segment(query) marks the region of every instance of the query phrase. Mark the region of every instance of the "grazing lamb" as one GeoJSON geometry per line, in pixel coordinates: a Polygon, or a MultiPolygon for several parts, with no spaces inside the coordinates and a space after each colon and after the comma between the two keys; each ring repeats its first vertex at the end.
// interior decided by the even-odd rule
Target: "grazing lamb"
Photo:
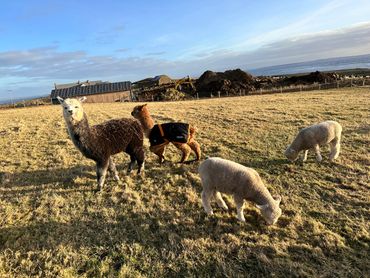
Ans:
{"type": "Polygon", "coordinates": [[[342,128],[338,122],[332,121],[326,121],[324,122],[307,127],[301,130],[300,131],[290,146],[285,150],[285,155],[288,159],[292,161],[296,160],[300,151],[305,150],[304,155],[302,160],[305,161],[307,160],[307,154],[309,149],[313,149],[316,153],[316,158],[319,163],[322,159],[320,152],[320,145],[329,144],[330,148],[330,153],[329,158],[331,162],[339,156],[340,148],[340,144],[342,128]]]}
{"type": "Polygon", "coordinates": [[[192,149],[195,153],[197,158],[193,161],[198,161],[201,156],[200,144],[194,139],[195,135],[195,128],[186,123],[175,123],[155,124],[150,114],[146,104],[142,105],[139,105],[134,108],[131,114],[133,117],[139,120],[143,128],[146,137],[149,138],[150,144],[150,151],[156,154],[159,158],[159,162],[161,163],[165,160],[164,154],[166,145],[170,143],[174,145],[180,150],[182,151],[182,157],[180,163],[184,163],[188,158],[192,149]]]}
{"type": "Polygon", "coordinates": [[[207,159],[201,163],[198,169],[200,175],[203,188],[202,195],[202,204],[207,214],[212,215],[213,213],[210,203],[210,198],[215,197],[218,206],[226,210],[228,209],[220,193],[232,194],[237,207],[237,216],[240,221],[245,222],[243,211],[243,204],[245,200],[253,202],[261,211],[263,217],[268,225],[275,224],[282,213],[279,205],[282,197],[278,196],[274,199],[269,192],[258,174],[255,170],[231,161],[216,157],[212,157],[207,159]]]}
{"type": "Polygon", "coordinates": [[[69,135],[75,145],[81,152],[84,156],[96,162],[97,171],[98,191],[103,187],[107,170],[111,172],[118,182],[119,177],[114,163],[111,156],[123,151],[129,154],[131,160],[128,169],[129,174],[136,160],[138,164],[138,175],[143,168],[145,158],[143,144],[143,132],[139,122],[131,119],[118,119],[110,120],[104,123],[90,127],[88,121],[81,104],[87,98],[75,99],[65,99],[57,97],[63,108],[63,113],[67,126],[69,135]]]}

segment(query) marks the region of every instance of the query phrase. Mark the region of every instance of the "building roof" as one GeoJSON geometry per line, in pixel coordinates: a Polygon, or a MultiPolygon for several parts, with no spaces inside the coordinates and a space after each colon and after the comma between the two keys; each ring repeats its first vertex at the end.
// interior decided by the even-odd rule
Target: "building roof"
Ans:
{"type": "Polygon", "coordinates": [[[73,87],[78,86],[83,86],[94,85],[102,83],[111,83],[109,82],[99,80],[93,81],[87,80],[85,81],[79,81],[71,83],[59,84],[54,83],[55,90],[56,89],[61,89],[73,87]]]}
{"type": "Polygon", "coordinates": [[[91,85],[87,85],[86,83],[82,83],[78,85],[72,87],[57,89],[53,89],[51,92],[51,98],[54,99],[58,96],[65,98],[84,96],[99,94],[110,93],[114,92],[129,91],[131,88],[131,81],[123,81],[125,82],[102,83],[91,85]]]}

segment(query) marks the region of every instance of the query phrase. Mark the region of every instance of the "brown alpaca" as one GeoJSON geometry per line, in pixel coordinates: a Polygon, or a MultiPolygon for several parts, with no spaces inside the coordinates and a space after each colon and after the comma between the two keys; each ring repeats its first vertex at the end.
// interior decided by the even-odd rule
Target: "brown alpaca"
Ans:
{"type": "Polygon", "coordinates": [[[138,119],[142,125],[145,136],[150,140],[150,151],[156,154],[159,158],[159,162],[161,163],[165,160],[164,154],[166,145],[171,143],[179,149],[182,153],[182,157],[180,163],[184,163],[188,158],[192,149],[196,155],[196,159],[188,162],[198,161],[201,156],[200,144],[194,139],[195,132],[195,128],[186,123],[175,123],[155,124],[148,110],[147,104],[135,106],[131,114],[134,118],[138,119]]]}

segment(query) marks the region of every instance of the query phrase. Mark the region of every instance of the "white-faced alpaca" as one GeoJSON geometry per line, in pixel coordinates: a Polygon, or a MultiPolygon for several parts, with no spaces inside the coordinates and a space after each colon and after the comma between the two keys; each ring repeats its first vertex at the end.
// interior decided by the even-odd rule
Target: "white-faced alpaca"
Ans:
{"type": "Polygon", "coordinates": [[[130,155],[130,161],[128,169],[129,174],[135,162],[138,164],[138,175],[143,168],[145,158],[143,144],[143,132],[139,122],[132,119],[113,119],[98,125],[90,126],[81,104],[86,98],[76,99],[65,99],[57,97],[63,108],[63,113],[70,137],[74,144],[81,152],[84,156],[96,162],[98,187],[98,191],[103,187],[107,171],[108,170],[113,174],[115,179],[120,180],[114,163],[111,156],[120,152],[125,152],[130,155]]]}
{"type": "Polygon", "coordinates": [[[232,194],[237,208],[237,216],[239,220],[245,222],[243,211],[244,200],[254,203],[260,210],[263,217],[269,226],[276,223],[282,212],[279,206],[281,199],[280,195],[274,199],[271,195],[258,174],[254,169],[246,167],[240,164],[231,161],[216,157],[212,157],[207,159],[201,163],[198,169],[201,179],[203,189],[201,197],[203,206],[207,214],[212,215],[213,213],[210,203],[211,198],[215,197],[218,206],[226,210],[228,209],[220,193],[232,194]]]}
{"type": "Polygon", "coordinates": [[[288,159],[292,161],[296,160],[300,151],[304,151],[303,161],[306,161],[309,148],[315,151],[317,160],[319,163],[322,159],[320,152],[320,145],[324,145],[329,144],[330,148],[330,153],[329,158],[331,162],[339,156],[340,148],[340,144],[342,129],[341,125],[337,122],[333,121],[327,121],[307,127],[301,130],[300,131],[290,146],[285,150],[285,155],[288,159]]]}

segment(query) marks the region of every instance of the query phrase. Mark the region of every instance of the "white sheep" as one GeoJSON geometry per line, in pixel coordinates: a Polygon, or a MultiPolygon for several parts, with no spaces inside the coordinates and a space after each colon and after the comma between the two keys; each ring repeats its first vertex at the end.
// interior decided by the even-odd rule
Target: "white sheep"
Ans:
{"type": "Polygon", "coordinates": [[[226,210],[228,209],[220,193],[232,194],[237,208],[237,217],[240,221],[245,222],[243,211],[244,200],[252,202],[260,209],[263,217],[269,226],[276,223],[282,212],[279,206],[281,199],[280,195],[273,198],[264,184],[259,175],[254,169],[246,167],[235,162],[216,157],[212,157],[207,159],[200,164],[198,171],[200,175],[203,188],[202,195],[202,204],[207,214],[212,215],[213,213],[210,203],[211,198],[215,197],[218,206],[226,210]]]}
{"type": "Polygon", "coordinates": [[[330,153],[329,158],[331,162],[339,156],[340,148],[340,144],[342,128],[338,122],[334,121],[327,121],[307,127],[301,130],[300,131],[290,146],[285,150],[285,155],[288,159],[292,161],[296,160],[300,151],[305,150],[304,155],[302,160],[306,162],[309,149],[313,149],[316,154],[316,158],[318,162],[322,161],[322,157],[320,153],[320,145],[324,145],[329,144],[330,148],[330,153]]]}

